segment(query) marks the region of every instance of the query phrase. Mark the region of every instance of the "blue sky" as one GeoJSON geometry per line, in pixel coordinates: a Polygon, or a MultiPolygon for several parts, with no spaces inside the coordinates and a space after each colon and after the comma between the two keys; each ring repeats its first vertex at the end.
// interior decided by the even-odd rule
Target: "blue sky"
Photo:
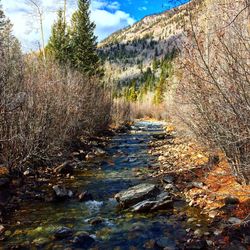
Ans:
{"type": "MultiPolygon", "coordinates": [[[[99,41],[105,38],[112,33],[120,29],[132,24],[148,15],[161,12],[187,2],[189,0],[91,0],[90,11],[91,9],[91,18],[96,24],[96,28],[95,32],[99,41]]],[[[37,20],[35,16],[31,14],[32,12],[32,7],[26,4],[30,0],[0,0],[6,15],[10,18],[13,24],[13,29],[14,33],[18,38],[21,41],[24,51],[28,51],[32,49],[36,50],[41,43],[37,20]]],[[[50,35],[52,25],[56,17],[56,10],[62,6],[63,2],[62,0],[34,0],[39,2],[44,14],[43,18],[46,42],[50,35]]],[[[68,0],[68,20],[76,8],[77,4],[77,0],[68,0]]]]}

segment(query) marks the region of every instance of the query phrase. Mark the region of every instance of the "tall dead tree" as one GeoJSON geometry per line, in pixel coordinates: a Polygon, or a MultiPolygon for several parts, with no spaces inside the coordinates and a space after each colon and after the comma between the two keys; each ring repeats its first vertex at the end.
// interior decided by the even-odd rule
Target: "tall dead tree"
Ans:
{"type": "Polygon", "coordinates": [[[44,27],[43,20],[44,22],[44,8],[43,8],[41,0],[26,0],[27,5],[30,7],[30,12],[29,14],[33,17],[34,17],[38,24],[39,31],[40,33],[40,37],[42,48],[41,47],[44,62],[46,62],[45,44],[44,27]]]}

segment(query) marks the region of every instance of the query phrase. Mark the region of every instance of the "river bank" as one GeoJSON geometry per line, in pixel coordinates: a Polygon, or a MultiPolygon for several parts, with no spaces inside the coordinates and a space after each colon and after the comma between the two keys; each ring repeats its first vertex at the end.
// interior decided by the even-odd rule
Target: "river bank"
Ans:
{"type": "Polygon", "coordinates": [[[199,208],[201,212],[208,218],[210,228],[208,232],[199,232],[199,222],[197,227],[194,226],[197,221],[194,217],[193,224],[194,227],[188,229],[190,238],[198,234],[201,238],[205,239],[212,249],[238,249],[249,249],[250,243],[250,186],[244,186],[238,183],[236,179],[232,174],[228,163],[223,155],[219,152],[208,152],[206,148],[199,145],[193,140],[177,131],[172,124],[166,127],[165,135],[159,136],[157,141],[152,141],[150,144],[149,154],[156,156],[160,165],[156,167],[148,166],[149,173],[149,177],[158,179],[162,184],[165,190],[176,190],[187,203],[190,208],[199,208]]]}

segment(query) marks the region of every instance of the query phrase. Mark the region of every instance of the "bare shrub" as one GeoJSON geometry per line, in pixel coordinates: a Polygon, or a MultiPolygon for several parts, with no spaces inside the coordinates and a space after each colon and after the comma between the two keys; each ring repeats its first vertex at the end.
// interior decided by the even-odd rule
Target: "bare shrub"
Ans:
{"type": "Polygon", "coordinates": [[[112,124],[116,127],[129,123],[131,120],[131,104],[123,98],[119,98],[114,100],[112,111],[112,124]]]}
{"type": "Polygon", "coordinates": [[[16,167],[23,167],[24,163],[34,162],[34,160],[45,161],[50,161],[64,148],[82,135],[88,136],[99,132],[108,127],[110,120],[110,114],[112,103],[109,91],[105,91],[101,86],[97,79],[91,79],[83,76],[76,72],[61,70],[57,65],[49,62],[45,65],[39,61],[36,57],[28,57],[25,61],[22,81],[6,81],[2,87],[1,96],[2,103],[0,113],[0,133],[1,153],[0,157],[1,161],[11,168],[16,167]]]}
{"type": "Polygon", "coordinates": [[[135,118],[133,119],[138,119],[145,118],[161,120],[166,119],[167,115],[166,111],[165,110],[165,105],[164,103],[160,104],[155,104],[154,101],[154,94],[152,93],[148,93],[143,99],[143,101],[139,101],[131,103],[131,117],[135,118]]]}
{"type": "Polygon", "coordinates": [[[218,2],[215,0],[207,5],[208,14],[202,27],[200,24],[202,19],[195,20],[190,13],[190,28],[187,42],[184,46],[182,57],[180,61],[183,68],[182,82],[178,85],[176,104],[180,119],[189,126],[196,135],[199,138],[213,146],[218,147],[225,153],[231,165],[232,171],[241,183],[246,184],[250,184],[250,80],[250,66],[249,5],[249,1],[228,1],[224,3],[218,2]]]}

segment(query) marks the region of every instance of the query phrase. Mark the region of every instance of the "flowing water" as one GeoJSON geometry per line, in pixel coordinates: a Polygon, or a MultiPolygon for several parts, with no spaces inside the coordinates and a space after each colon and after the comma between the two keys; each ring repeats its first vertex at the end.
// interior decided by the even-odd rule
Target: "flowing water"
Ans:
{"type": "MultiPolygon", "coordinates": [[[[185,235],[186,232],[181,223],[167,213],[148,214],[133,214],[128,211],[122,211],[118,209],[117,203],[113,198],[116,193],[144,181],[136,176],[134,171],[137,169],[146,170],[146,166],[158,164],[156,157],[147,154],[149,141],[153,139],[153,134],[162,133],[164,124],[159,122],[139,122],[135,124],[130,132],[123,134],[119,134],[112,139],[107,148],[108,156],[91,163],[83,162],[82,169],[78,170],[72,185],[74,189],[81,190],[87,190],[94,196],[94,201],[82,203],[74,199],[59,203],[30,202],[22,205],[20,210],[11,219],[11,226],[6,233],[8,237],[3,246],[4,249],[19,244],[26,244],[31,247],[27,249],[64,249],[68,247],[72,247],[71,242],[66,240],[60,241],[53,240],[53,232],[57,229],[63,226],[71,228],[76,232],[80,232],[85,231],[95,238],[96,242],[92,247],[95,249],[146,249],[150,244],[150,240],[155,240],[159,239],[169,246],[175,248],[185,235]],[[99,225],[91,225],[89,221],[97,217],[104,218],[104,222],[99,225]],[[39,245],[41,246],[32,248],[33,245],[39,245]]],[[[179,212],[183,207],[176,206],[174,210],[175,214],[179,212]]],[[[159,249],[155,247],[152,249],[159,249]]]]}

